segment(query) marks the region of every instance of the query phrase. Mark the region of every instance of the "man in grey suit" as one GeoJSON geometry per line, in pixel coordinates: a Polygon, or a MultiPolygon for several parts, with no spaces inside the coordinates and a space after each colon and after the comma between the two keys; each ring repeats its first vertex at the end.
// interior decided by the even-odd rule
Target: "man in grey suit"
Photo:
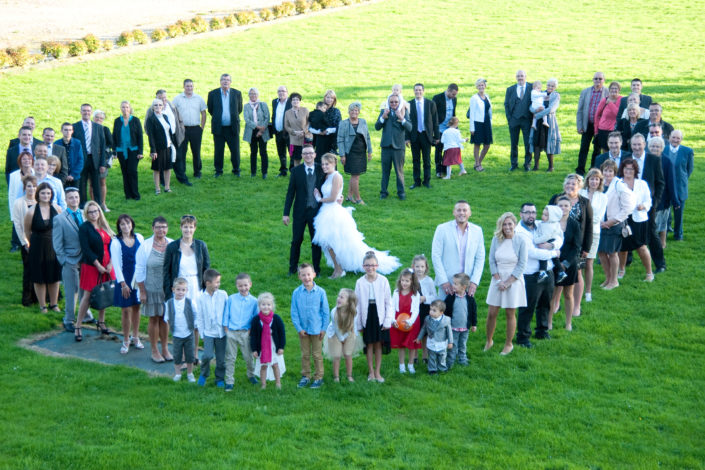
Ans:
{"type": "Polygon", "coordinates": [[[681,203],[680,207],[674,209],[673,213],[674,227],[674,241],[681,241],[683,238],[683,213],[685,202],[688,197],[688,180],[693,171],[694,163],[694,154],[693,149],[682,145],[683,133],[681,130],[673,130],[670,135],[669,144],[662,154],[662,158],[668,158],[673,162],[676,185],[676,192],[681,203]]]}
{"type": "Polygon", "coordinates": [[[388,102],[389,106],[383,110],[375,124],[376,131],[382,129],[381,148],[381,156],[382,174],[380,198],[384,199],[388,197],[388,186],[391,169],[393,164],[396,173],[397,193],[400,200],[406,200],[403,169],[405,153],[405,133],[412,131],[412,125],[405,107],[401,106],[399,96],[391,95],[388,102]]]}
{"type": "Polygon", "coordinates": [[[517,84],[507,88],[504,101],[505,113],[509,127],[511,148],[510,153],[510,158],[511,164],[510,171],[515,171],[518,167],[518,150],[519,132],[523,133],[523,139],[525,150],[525,155],[524,170],[529,172],[532,159],[529,139],[532,119],[532,115],[529,108],[531,103],[530,94],[531,90],[526,83],[526,73],[522,70],[518,70],[516,74],[517,84]]]}
{"type": "Polygon", "coordinates": [[[67,209],[54,217],[52,234],[53,246],[57,259],[62,267],[62,277],[64,286],[65,304],[65,315],[63,321],[64,327],[67,332],[74,332],[75,310],[79,289],[79,270],[82,254],[78,232],[83,220],[79,205],[80,201],[78,188],[68,186],[66,190],[66,197],[67,209]]]}
{"type": "Polygon", "coordinates": [[[93,193],[94,200],[100,204],[102,200],[100,175],[105,171],[106,163],[106,148],[105,135],[102,126],[96,123],[91,121],[92,110],[92,106],[88,103],[81,105],[81,120],[73,124],[74,131],[73,136],[81,143],[84,154],[84,164],[79,183],[79,189],[81,204],[82,207],[88,199],[87,194],[87,188],[88,180],[90,180],[93,193]]]}
{"type": "Polygon", "coordinates": [[[69,166],[65,147],[58,145],[54,146],[55,135],[55,131],[51,128],[48,127],[43,129],[42,138],[47,147],[48,153],[50,155],[56,156],[61,161],[61,168],[58,174],[52,175],[57,178],[64,184],[65,184],[68,173],[69,166]]]}
{"type": "Polygon", "coordinates": [[[587,156],[591,142],[593,144],[593,151],[590,164],[590,168],[594,166],[595,158],[599,155],[600,149],[594,138],[594,120],[598,105],[601,99],[608,96],[608,90],[604,85],[604,74],[601,72],[595,72],[593,79],[593,86],[584,89],[580,94],[576,118],[577,131],[581,136],[581,141],[576,172],[581,175],[585,175],[586,169],[587,156]]]}

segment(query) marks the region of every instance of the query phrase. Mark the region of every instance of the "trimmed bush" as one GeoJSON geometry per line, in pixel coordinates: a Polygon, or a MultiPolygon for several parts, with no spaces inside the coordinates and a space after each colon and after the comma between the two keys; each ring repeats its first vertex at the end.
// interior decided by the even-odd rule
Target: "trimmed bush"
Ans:
{"type": "Polygon", "coordinates": [[[124,47],[132,45],[134,41],[134,37],[132,32],[130,31],[123,31],[117,39],[115,44],[119,47],[124,47]]]}
{"type": "Polygon", "coordinates": [[[281,4],[273,6],[273,11],[276,18],[291,16],[295,13],[296,9],[294,4],[290,2],[286,1],[281,4]]]}
{"type": "Polygon", "coordinates": [[[22,46],[15,48],[10,48],[6,49],[6,53],[7,53],[11,60],[11,64],[15,66],[23,66],[28,64],[30,60],[30,55],[27,47],[22,46]]]}
{"type": "Polygon", "coordinates": [[[68,54],[68,46],[62,43],[54,41],[41,42],[40,50],[43,54],[57,59],[64,57],[68,54]]]}
{"type": "Polygon", "coordinates": [[[191,22],[182,20],[177,20],[176,25],[180,27],[183,35],[188,35],[192,33],[193,31],[191,22]]]}
{"type": "Polygon", "coordinates": [[[132,33],[133,33],[133,37],[135,42],[139,44],[146,44],[150,42],[150,39],[145,32],[139,29],[135,29],[132,33]]]}
{"type": "Polygon", "coordinates": [[[77,40],[69,43],[68,47],[68,51],[69,55],[73,57],[88,54],[88,48],[86,44],[83,40],[77,40]]]}
{"type": "Polygon", "coordinates": [[[101,48],[101,42],[96,36],[92,34],[87,34],[83,39],[87,47],[87,53],[93,53],[98,52],[101,48]]]}
{"type": "Polygon", "coordinates": [[[314,0],[310,3],[310,5],[309,9],[313,12],[322,10],[323,8],[323,6],[318,1],[314,0]]]}
{"type": "Polygon", "coordinates": [[[114,41],[110,40],[104,40],[101,44],[103,50],[105,51],[109,51],[113,49],[114,49],[115,45],[114,41]]]}
{"type": "Polygon", "coordinates": [[[166,31],[167,35],[171,38],[174,38],[183,35],[183,31],[180,25],[174,24],[167,26],[166,31]]]}
{"type": "Polygon", "coordinates": [[[209,25],[211,30],[219,30],[224,29],[226,25],[225,24],[224,20],[216,17],[214,17],[210,20],[209,25]]]}
{"type": "Polygon", "coordinates": [[[295,5],[296,12],[299,14],[303,14],[309,11],[310,9],[310,2],[307,0],[296,0],[295,5]]]}
{"type": "Polygon", "coordinates": [[[256,14],[252,11],[243,11],[235,14],[237,21],[239,25],[243,25],[255,23],[257,20],[256,14]]]}
{"type": "Polygon", "coordinates": [[[234,14],[231,14],[223,18],[226,27],[232,27],[236,25],[237,25],[237,20],[234,14]]]}
{"type": "Polygon", "coordinates": [[[37,64],[46,60],[46,56],[42,54],[32,54],[30,57],[30,64],[37,64]]]}
{"type": "Polygon", "coordinates": [[[167,38],[168,36],[167,32],[163,29],[156,29],[152,31],[151,36],[152,41],[157,42],[161,41],[167,38]]]}
{"type": "Polygon", "coordinates": [[[8,53],[4,50],[0,50],[0,68],[2,68],[8,66],[12,63],[12,60],[8,53]]]}
{"type": "Polygon", "coordinates": [[[263,21],[270,21],[274,19],[275,15],[271,9],[267,8],[264,8],[259,11],[259,15],[263,21]]]}
{"type": "Polygon", "coordinates": [[[207,32],[209,28],[208,26],[208,22],[200,16],[195,16],[191,21],[192,28],[193,32],[198,33],[202,33],[207,32]]]}

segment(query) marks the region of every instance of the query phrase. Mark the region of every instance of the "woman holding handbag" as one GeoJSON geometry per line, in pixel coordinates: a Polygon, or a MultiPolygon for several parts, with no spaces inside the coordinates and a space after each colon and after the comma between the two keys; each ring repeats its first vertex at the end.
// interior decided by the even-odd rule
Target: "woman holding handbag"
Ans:
{"type": "MultiPolygon", "coordinates": [[[[74,333],[76,341],[82,341],[81,324],[91,303],[91,291],[101,283],[115,281],[115,276],[111,260],[109,247],[114,233],[110,228],[99,204],[94,201],[88,201],[84,208],[84,222],[79,228],[79,239],[83,257],[81,268],[79,287],[84,292],[79,307],[79,311],[74,333]]],[[[97,326],[102,335],[110,333],[105,324],[105,309],[100,309],[97,326]]]]}

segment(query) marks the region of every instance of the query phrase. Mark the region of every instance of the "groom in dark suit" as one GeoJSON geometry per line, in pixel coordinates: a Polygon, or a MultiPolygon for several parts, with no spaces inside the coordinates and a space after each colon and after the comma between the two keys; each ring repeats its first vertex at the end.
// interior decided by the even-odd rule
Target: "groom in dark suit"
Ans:
{"type": "Polygon", "coordinates": [[[430,160],[431,146],[436,144],[440,141],[438,117],[435,102],[424,98],[424,85],[418,82],[414,87],[415,100],[411,102],[410,117],[412,128],[406,135],[407,144],[411,147],[413,167],[413,174],[414,182],[409,189],[413,189],[422,185],[430,189],[431,164],[430,160]],[[421,158],[423,158],[423,184],[421,178],[421,158]]]}
{"type": "Polygon", "coordinates": [[[523,70],[519,70],[516,74],[517,84],[507,88],[504,101],[505,113],[509,128],[511,149],[510,152],[510,158],[511,164],[510,171],[518,169],[518,152],[519,132],[523,133],[523,138],[525,150],[525,157],[524,170],[529,172],[529,165],[532,159],[532,155],[530,151],[529,139],[532,119],[532,115],[529,108],[531,103],[530,96],[531,89],[526,82],[526,74],[523,70]]]}
{"type": "Polygon", "coordinates": [[[73,124],[73,137],[81,143],[84,156],[84,165],[80,176],[79,187],[81,207],[87,202],[88,198],[87,185],[90,179],[93,194],[93,200],[100,202],[102,198],[100,180],[100,174],[105,170],[107,158],[107,152],[104,132],[101,126],[91,120],[92,108],[91,104],[83,104],[81,107],[81,120],[73,124]]]}
{"type": "MultiPolygon", "coordinates": [[[[320,208],[320,203],[314,198],[314,189],[320,189],[325,177],[320,165],[315,164],[316,153],[312,146],[305,146],[302,151],[303,164],[298,165],[291,170],[290,178],[286,197],[282,222],[288,227],[290,219],[289,215],[293,204],[292,240],[291,244],[289,264],[289,275],[296,273],[300,255],[301,245],[303,241],[305,228],[308,226],[310,238],[313,240],[315,233],[313,222],[320,208]]],[[[320,274],[321,247],[312,243],[312,263],[316,274],[320,274]]]]}
{"type": "Polygon", "coordinates": [[[207,108],[211,118],[211,130],[214,141],[214,155],[215,177],[221,176],[223,172],[224,154],[225,143],[227,143],[231,156],[232,171],[235,176],[240,176],[240,151],[239,146],[240,114],[243,110],[242,94],[239,90],[230,88],[231,78],[229,74],[222,74],[220,80],[221,87],[210,91],[207,98],[207,108]]]}

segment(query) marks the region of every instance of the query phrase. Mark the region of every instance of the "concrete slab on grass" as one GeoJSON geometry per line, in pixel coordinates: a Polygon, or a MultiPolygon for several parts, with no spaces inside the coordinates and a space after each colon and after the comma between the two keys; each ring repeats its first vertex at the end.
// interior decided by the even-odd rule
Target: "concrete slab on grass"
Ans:
{"type": "Polygon", "coordinates": [[[152,375],[173,377],[174,369],[174,362],[156,363],[151,360],[151,347],[149,341],[142,339],[145,349],[139,350],[132,346],[127,354],[123,355],[120,352],[123,336],[112,332],[108,335],[102,335],[94,329],[85,325],[82,329],[84,339],[80,342],[74,341],[74,335],[63,330],[50,332],[21,341],[22,346],[46,355],[51,355],[59,357],[70,357],[112,365],[119,365],[137,368],[145,371],[152,375]]]}

